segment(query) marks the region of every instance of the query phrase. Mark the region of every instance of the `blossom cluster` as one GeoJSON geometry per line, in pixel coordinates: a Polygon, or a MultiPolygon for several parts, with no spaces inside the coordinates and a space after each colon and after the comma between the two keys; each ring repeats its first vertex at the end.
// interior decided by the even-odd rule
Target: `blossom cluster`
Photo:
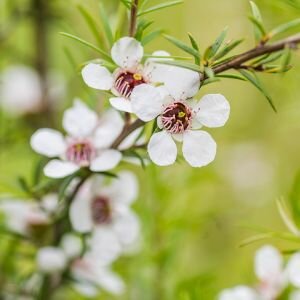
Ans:
{"type": "Polygon", "coordinates": [[[219,295],[218,300],[270,300],[279,299],[286,290],[294,288],[290,293],[288,299],[293,300],[300,300],[300,253],[298,252],[293,254],[285,266],[283,258],[280,252],[274,247],[270,245],[265,245],[256,252],[254,262],[254,267],[255,273],[259,281],[257,285],[254,287],[243,285],[239,285],[235,287],[223,290],[219,295]]]}

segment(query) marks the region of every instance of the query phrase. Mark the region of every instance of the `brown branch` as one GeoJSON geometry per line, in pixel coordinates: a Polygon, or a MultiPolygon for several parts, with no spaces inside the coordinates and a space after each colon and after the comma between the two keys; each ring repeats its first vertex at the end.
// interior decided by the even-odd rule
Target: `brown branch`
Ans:
{"type": "MultiPolygon", "coordinates": [[[[230,69],[237,69],[241,67],[244,63],[257,57],[267,54],[273,53],[284,49],[285,47],[296,48],[300,41],[300,34],[296,34],[285,39],[279,41],[272,44],[259,45],[259,46],[252,49],[236,56],[229,60],[214,67],[213,68],[214,74],[221,73],[230,69]]],[[[200,79],[201,81],[207,79],[206,74],[201,74],[200,79]]]]}
{"type": "Polygon", "coordinates": [[[132,0],[131,13],[130,18],[129,35],[129,36],[134,37],[136,33],[137,18],[138,8],[138,1],[140,0],[132,0]]]}
{"type": "Polygon", "coordinates": [[[138,119],[129,125],[124,127],[122,131],[115,141],[111,147],[112,148],[116,149],[128,135],[132,133],[133,131],[142,126],[145,124],[142,120],[138,119]]]}

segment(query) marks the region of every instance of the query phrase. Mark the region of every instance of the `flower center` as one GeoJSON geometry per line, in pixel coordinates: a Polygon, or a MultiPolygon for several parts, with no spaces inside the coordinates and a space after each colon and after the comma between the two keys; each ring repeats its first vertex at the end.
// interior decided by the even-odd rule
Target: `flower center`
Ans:
{"type": "Polygon", "coordinates": [[[182,133],[190,126],[192,117],[192,113],[189,107],[184,104],[181,102],[174,102],[166,107],[162,115],[161,116],[162,123],[164,128],[171,133],[175,134],[182,133]]]}
{"type": "Polygon", "coordinates": [[[93,146],[89,143],[91,142],[83,141],[85,142],[72,143],[67,149],[66,156],[68,160],[77,164],[81,166],[88,166],[90,163],[95,154],[95,150],[93,146]]]}
{"type": "Polygon", "coordinates": [[[103,196],[99,196],[93,200],[92,205],[92,218],[95,224],[105,224],[110,223],[112,217],[111,212],[110,202],[108,198],[103,196]]]}
{"type": "Polygon", "coordinates": [[[134,73],[125,71],[120,74],[117,78],[115,82],[115,87],[119,94],[127,98],[129,98],[134,88],[139,85],[145,83],[145,80],[144,80],[142,75],[138,73],[134,73]]]}

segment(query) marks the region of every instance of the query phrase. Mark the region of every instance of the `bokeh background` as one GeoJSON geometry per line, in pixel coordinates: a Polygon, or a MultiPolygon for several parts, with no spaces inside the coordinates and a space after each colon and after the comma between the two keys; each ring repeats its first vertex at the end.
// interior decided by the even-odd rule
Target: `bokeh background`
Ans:
{"type": "MultiPolygon", "coordinates": [[[[215,161],[205,168],[193,169],[184,162],[165,168],[150,166],[143,170],[123,164],[120,168],[130,168],[138,174],[140,183],[140,196],[134,207],[141,217],[143,233],[141,251],[133,256],[120,259],[113,266],[123,277],[127,285],[127,294],[117,299],[169,300],[214,299],[221,289],[242,283],[251,283],[255,281],[253,270],[253,254],[262,242],[239,248],[244,239],[256,234],[259,229],[286,231],[277,211],[276,201],[279,197],[290,198],[300,166],[300,88],[300,51],[293,55],[293,69],[285,74],[259,76],[273,97],[278,110],[277,114],[272,111],[263,96],[246,82],[226,80],[203,87],[199,93],[199,98],[206,93],[223,93],[231,104],[231,115],[226,127],[209,130],[218,143],[218,153],[215,161]]],[[[22,65],[31,66],[41,76],[54,78],[46,87],[55,89],[51,107],[42,107],[39,112],[24,115],[8,113],[3,104],[0,113],[0,191],[4,199],[9,193],[22,198],[22,191],[18,186],[16,178],[20,176],[31,177],[32,165],[38,158],[30,148],[28,140],[36,128],[46,125],[59,128],[63,109],[71,104],[74,97],[79,97],[97,109],[103,109],[105,98],[96,91],[87,88],[80,77],[80,65],[87,60],[98,58],[97,53],[58,34],[63,31],[78,35],[91,42],[95,40],[78,10],[78,3],[86,8],[99,20],[97,0],[45,1],[48,7],[42,19],[34,8],[39,0],[0,0],[0,73],[4,72],[9,66],[22,65]]],[[[191,32],[204,50],[217,36],[225,26],[229,27],[228,39],[246,38],[244,42],[236,49],[236,53],[246,50],[254,45],[253,28],[247,17],[250,13],[249,1],[245,0],[185,0],[184,4],[149,15],[148,19],[155,20],[154,28],[162,28],[168,33],[187,42],[187,32],[191,32]]],[[[261,8],[267,28],[300,17],[300,2],[289,0],[257,0],[257,5],[261,8]]],[[[12,256],[19,248],[12,238],[0,232],[0,278],[4,279],[4,263],[9,257],[14,260],[10,267],[13,272],[21,272],[26,269],[22,256],[12,256]]],[[[112,24],[116,25],[120,17],[124,17],[124,11],[118,9],[118,0],[103,1],[112,24]]],[[[157,49],[164,49],[175,55],[183,54],[163,38],[159,38],[146,47],[147,54],[157,49]]],[[[56,299],[84,299],[67,288],[57,292],[56,299]]],[[[282,250],[294,249],[298,245],[275,239],[265,241],[277,246],[282,250]]],[[[103,294],[98,299],[115,299],[103,294]]],[[[161,2],[152,0],[152,4],[161,2]]]]}

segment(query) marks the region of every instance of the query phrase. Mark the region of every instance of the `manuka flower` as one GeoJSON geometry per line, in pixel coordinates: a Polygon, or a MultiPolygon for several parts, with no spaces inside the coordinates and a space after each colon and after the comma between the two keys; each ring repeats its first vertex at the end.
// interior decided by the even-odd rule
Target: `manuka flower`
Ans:
{"type": "MultiPolygon", "coordinates": [[[[175,141],[183,142],[182,147],[183,156],[190,165],[194,167],[199,167],[207,165],[214,160],[216,152],[216,144],[212,137],[207,132],[200,130],[196,130],[203,126],[212,127],[219,127],[224,125],[228,119],[230,110],[229,104],[225,97],[219,94],[210,94],[205,96],[198,102],[186,99],[193,95],[189,89],[181,89],[172,94],[168,90],[163,87],[154,87],[143,84],[135,88],[131,96],[131,100],[133,111],[140,119],[146,122],[157,118],[157,122],[158,126],[161,131],[153,134],[148,145],[148,152],[151,160],[158,165],[163,166],[173,164],[177,156],[177,147],[175,141]]],[[[186,87],[191,86],[187,82],[186,87]]]]}
{"type": "Polygon", "coordinates": [[[78,194],[72,203],[70,209],[70,219],[73,229],[83,233],[92,232],[91,243],[94,248],[98,247],[98,252],[99,259],[102,258],[103,264],[109,263],[115,259],[122,252],[133,246],[139,236],[139,221],[136,215],[130,208],[130,206],[137,196],[138,188],[137,182],[135,177],[131,172],[123,171],[117,174],[118,178],[113,179],[109,186],[102,183],[103,177],[97,175],[93,177],[83,185],[78,194]]]}
{"type": "Polygon", "coordinates": [[[142,45],[136,39],[129,37],[123,37],[114,44],[111,50],[111,55],[113,60],[119,67],[111,74],[109,70],[99,64],[91,63],[85,66],[82,70],[83,79],[87,85],[93,88],[101,90],[110,90],[116,97],[110,98],[110,102],[113,107],[121,111],[132,112],[131,102],[130,104],[131,95],[135,88],[141,84],[154,85],[161,83],[173,87],[177,90],[187,80],[193,84],[188,89],[193,92],[194,88],[198,91],[200,83],[200,78],[198,73],[193,71],[177,67],[163,65],[155,63],[155,60],[168,59],[169,54],[163,51],[158,51],[153,53],[154,56],[163,56],[167,58],[148,59],[143,66],[141,63],[144,53],[142,45]]]}
{"type": "Polygon", "coordinates": [[[106,171],[114,168],[120,161],[122,157],[121,152],[117,150],[109,148],[115,139],[120,133],[123,127],[123,121],[117,112],[110,110],[99,119],[96,113],[90,109],[80,100],[76,100],[72,108],[65,111],[63,118],[63,126],[68,135],[65,137],[56,130],[46,128],[37,130],[33,135],[31,139],[31,147],[38,153],[53,158],[44,168],[44,172],[46,176],[54,178],[61,178],[70,175],[83,167],[87,167],[92,171],[106,171]]]}

